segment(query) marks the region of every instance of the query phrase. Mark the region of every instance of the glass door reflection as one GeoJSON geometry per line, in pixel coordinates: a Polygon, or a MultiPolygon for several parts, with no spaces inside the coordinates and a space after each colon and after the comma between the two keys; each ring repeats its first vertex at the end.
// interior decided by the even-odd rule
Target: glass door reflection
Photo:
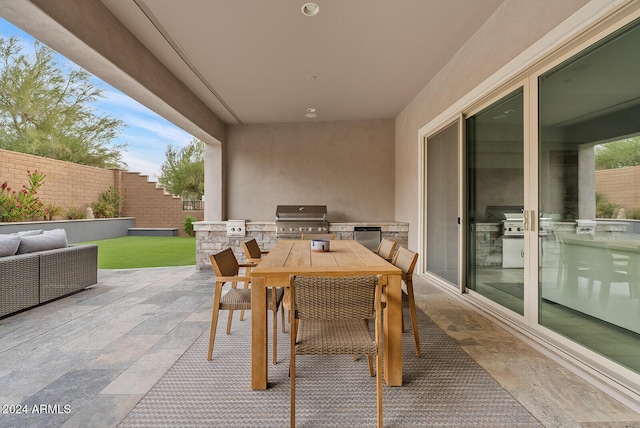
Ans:
{"type": "Polygon", "coordinates": [[[524,198],[524,138],[523,89],[520,88],[468,118],[466,124],[468,198],[467,203],[468,217],[467,242],[467,288],[519,314],[524,315],[524,235],[523,220],[524,198]]]}

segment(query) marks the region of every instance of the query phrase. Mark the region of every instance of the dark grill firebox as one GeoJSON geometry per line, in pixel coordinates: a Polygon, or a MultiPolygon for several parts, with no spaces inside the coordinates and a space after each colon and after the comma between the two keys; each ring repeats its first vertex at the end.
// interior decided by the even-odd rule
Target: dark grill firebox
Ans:
{"type": "Polygon", "coordinates": [[[278,205],[276,212],[276,231],[278,238],[291,239],[300,239],[302,234],[308,235],[309,234],[328,233],[327,207],[324,205],[278,205]]]}

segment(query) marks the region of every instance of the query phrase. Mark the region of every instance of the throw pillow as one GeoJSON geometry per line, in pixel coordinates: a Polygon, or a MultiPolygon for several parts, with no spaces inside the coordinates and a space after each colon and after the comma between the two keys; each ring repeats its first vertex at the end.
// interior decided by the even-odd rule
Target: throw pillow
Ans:
{"type": "Polygon", "coordinates": [[[20,244],[17,252],[18,254],[35,252],[67,247],[68,243],[65,229],[54,229],[49,231],[44,231],[42,234],[30,236],[24,236],[20,237],[20,244]]]}
{"type": "Polygon", "coordinates": [[[0,237],[0,257],[3,257],[15,255],[18,249],[20,242],[20,236],[16,234],[2,234],[0,237]]]}

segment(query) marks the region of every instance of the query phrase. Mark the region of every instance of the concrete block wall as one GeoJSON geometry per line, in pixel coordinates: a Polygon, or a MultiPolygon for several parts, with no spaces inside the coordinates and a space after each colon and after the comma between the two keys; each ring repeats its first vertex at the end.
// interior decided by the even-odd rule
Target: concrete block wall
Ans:
{"type": "Polygon", "coordinates": [[[135,227],[164,228],[178,228],[179,235],[186,236],[183,227],[184,220],[189,214],[200,221],[205,217],[203,211],[182,211],[182,199],[167,194],[153,182],[148,181],[148,177],[139,174],[118,169],[105,169],[87,166],[4,150],[0,150],[0,183],[7,182],[10,187],[18,190],[28,182],[28,171],[37,170],[45,174],[44,183],[38,193],[42,202],[46,205],[52,204],[63,209],[65,213],[70,207],[83,211],[92,203],[97,201],[100,194],[112,186],[124,192],[125,197],[121,212],[121,217],[135,217],[135,227]]]}
{"type": "Polygon", "coordinates": [[[46,205],[53,204],[66,210],[70,208],[76,208],[83,211],[90,203],[98,200],[99,194],[114,184],[114,170],[105,169],[75,164],[11,151],[0,150],[0,183],[8,182],[9,186],[18,190],[28,183],[28,171],[37,170],[45,175],[44,183],[38,193],[42,202],[46,205]]]}
{"type": "Polygon", "coordinates": [[[640,166],[596,171],[596,192],[603,194],[606,198],[608,202],[622,206],[628,211],[640,208],[640,187],[634,184],[640,182],[640,166]]]}
{"type": "Polygon", "coordinates": [[[182,199],[166,193],[163,188],[156,186],[156,183],[148,181],[148,177],[137,173],[124,171],[121,175],[121,186],[125,196],[121,216],[135,217],[135,227],[142,228],[178,228],[178,236],[187,236],[182,227],[187,216],[194,216],[199,222],[204,219],[204,211],[182,211],[182,199]]]}

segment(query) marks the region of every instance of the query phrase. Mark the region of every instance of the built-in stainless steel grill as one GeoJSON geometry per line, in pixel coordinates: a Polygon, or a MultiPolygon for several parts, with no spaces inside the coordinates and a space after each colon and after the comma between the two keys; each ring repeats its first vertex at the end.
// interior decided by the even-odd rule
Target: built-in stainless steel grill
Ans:
{"type": "Polygon", "coordinates": [[[505,220],[502,221],[503,225],[503,236],[513,236],[524,237],[524,231],[523,212],[518,212],[516,213],[504,213],[505,220]]]}
{"type": "Polygon", "coordinates": [[[522,206],[486,206],[486,222],[502,223],[502,268],[523,268],[524,264],[524,215],[522,206]]]}
{"type": "Polygon", "coordinates": [[[302,234],[309,234],[328,233],[329,226],[327,216],[327,207],[323,205],[278,205],[276,212],[276,229],[278,238],[293,239],[300,239],[302,234]]]}

